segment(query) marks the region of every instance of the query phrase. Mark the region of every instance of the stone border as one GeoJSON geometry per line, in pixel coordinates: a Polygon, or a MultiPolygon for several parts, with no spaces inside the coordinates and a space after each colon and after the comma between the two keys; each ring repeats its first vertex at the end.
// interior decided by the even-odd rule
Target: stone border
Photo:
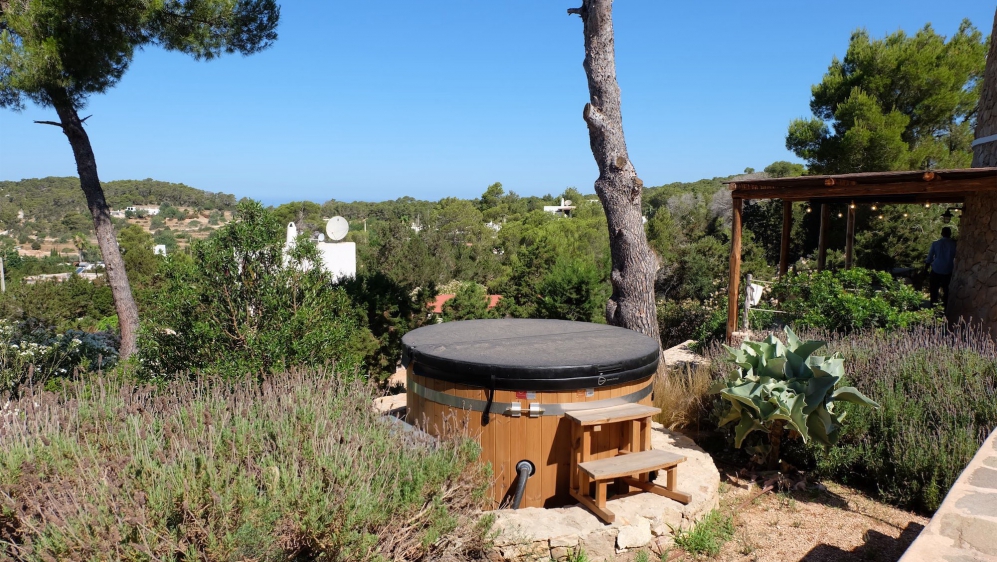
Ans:
{"type": "Polygon", "coordinates": [[[997,562],[997,430],[994,430],[957,480],[928,524],[907,550],[899,562],[997,562]]]}
{"type": "MultiPolygon", "coordinates": [[[[578,505],[552,509],[532,508],[493,511],[495,518],[493,547],[488,556],[491,562],[566,560],[573,551],[582,548],[590,562],[616,560],[617,553],[648,547],[658,552],[671,546],[673,532],[686,529],[719,505],[719,473],[711,457],[686,436],[666,429],[660,424],[652,423],[652,448],[678,453],[687,457],[687,461],[678,466],[678,488],[694,496],[689,506],[651,493],[637,493],[608,501],[608,508],[616,514],[616,521],[610,525],[605,524],[586,509],[578,505]]],[[[662,472],[658,482],[664,485],[662,472]]]]}

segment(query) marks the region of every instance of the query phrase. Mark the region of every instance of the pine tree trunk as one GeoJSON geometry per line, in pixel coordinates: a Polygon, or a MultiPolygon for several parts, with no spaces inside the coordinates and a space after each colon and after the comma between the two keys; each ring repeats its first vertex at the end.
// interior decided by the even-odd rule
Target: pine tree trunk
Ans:
{"type": "Polygon", "coordinates": [[[583,116],[588,126],[591,148],[599,170],[599,177],[595,183],[595,190],[607,214],[612,263],[611,283],[613,291],[606,307],[606,319],[609,324],[637,331],[660,341],[656,315],[654,285],[657,261],[651,251],[644,232],[641,209],[642,183],[629,159],[624,137],[620,105],[620,90],[616,79],[612,11],[612,0],[584,0],[581,8],[567,10],[569,14],[579,14],[584,22],[585,66],[591,101],[584,107],[583,116]]]}
{"type": "Polygon", "coordinates": [[[121,338],[119,353],[123,360],[136,352],[139,321],[137,308],[130,286],[111,220],[110,213],[98,176],[95,158],[88,136],[79,117],[68,96],[60,92],[50,92],[50,97],[59,116],[62,128],[72,147],[76,161],[80,182],[93,218],[98,245],[101,251],[118,318],[121,338]]]}
{"type": "MultiPolygon", "coordinates": [[[[984,329],[988,329],[993,337],[997,338],[997,201],[992,194],[977,194],[966,198],[962,215],[954,270],[950,287],[951,295],[948,301],[947,315],[952,322],[961,318],[982,324],[984,329]]],[[[980,139],[997,134],[997,12],[992,32],[978,108],[975,138],[980,139]]],[[[975,145],[972,167],[997,167],[997,140],[975,145]]]]}

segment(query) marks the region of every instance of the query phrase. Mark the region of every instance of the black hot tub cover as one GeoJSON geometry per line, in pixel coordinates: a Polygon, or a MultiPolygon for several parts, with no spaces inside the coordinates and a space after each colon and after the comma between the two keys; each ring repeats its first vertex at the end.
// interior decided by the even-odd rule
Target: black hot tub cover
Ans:
{"type": "Polygon", "coordinates": [[[503,390],[531,390],[546,391],[571,390],[621,384],[650,376],[656,371],[659,360],[659,347],[655,340],[632,330],[599,324],[558,320],[524,319],[500,319],[496,320],[474,320],[442,323],[417,329],[403,336],[402,363],[407,366],[414,362],[415,375],[475,386],[503,390]]]}

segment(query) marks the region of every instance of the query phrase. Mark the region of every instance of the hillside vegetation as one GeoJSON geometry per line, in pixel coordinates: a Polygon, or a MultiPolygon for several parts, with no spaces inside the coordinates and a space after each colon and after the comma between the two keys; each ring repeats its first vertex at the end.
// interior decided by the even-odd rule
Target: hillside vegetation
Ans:
{"type": "MultiPolygon", "coordinates": [[[[18,181],[0,181],[0,228],[12,228],[17,224],[18,211],[23,211],[25,220],[40,223],[56,224],[75,219],[75,214],[82,214],[84,219],[90,221],[86,202],[77,177],[47,177],[38,179],[25,179],[18,181]]],[[[207,192],[182,184],[146,179],[142,180],[121,180],[102,183],[107,201],[112,209],[120,209],[132,205],[166,205],[207,210],[234,210],[236,202],[235,195],[207,192]]]]}

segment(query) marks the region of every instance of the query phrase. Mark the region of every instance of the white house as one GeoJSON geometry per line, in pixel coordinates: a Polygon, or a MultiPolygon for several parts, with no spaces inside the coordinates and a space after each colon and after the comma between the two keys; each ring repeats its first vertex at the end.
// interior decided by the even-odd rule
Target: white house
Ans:
{"type": "Polygon", "coordinates": [[[560,205],[544,206],[543,210],[558,216],[570,216],[571,214],[576,208],[570,200],[566,200],[562,198],[560,205]]]}
{"type": "Polygon", "coordinates": [[[142,211],[143,212],[150,216],[158,215],[160,212],[159,206],[155,205],[138,205],[134,206],[130,206],[126,207],[125,211],[138,212],[142,211]]]}
{"type": "MultiPolygon", "coordinates": [[[[335,241],[326,242],[314,235],[311,239],[316,241],[316,246],[322,257],[322,265],[324,270],[331,274],[334,281],[356,276],[356,246],[355,242],[335,241]]],[[[289,252],[295,245],[298,233],[295,223],[291,222],[287,226],[285,249],[285,265],[289,260],[289,252]]],[[[302,264],[307,268],[311,264],[302,264]]]]}

